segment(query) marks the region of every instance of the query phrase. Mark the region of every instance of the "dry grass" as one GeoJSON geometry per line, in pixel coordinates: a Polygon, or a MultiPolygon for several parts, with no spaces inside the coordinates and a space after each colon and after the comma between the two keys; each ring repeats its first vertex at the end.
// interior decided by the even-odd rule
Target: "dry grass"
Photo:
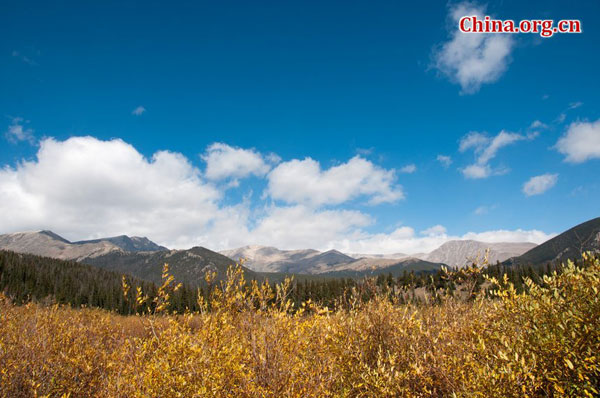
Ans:
{"type": "Polygon", "coordinates": [[[352,309],[331,311],[309,303],[294,312],[285,297],[285,286],[274,292],[266,286],[253,285],[253,290],[242,289],[241,273],[232,271],[228,284],[215,291],[210,303],[211,311],[183,316],[157,315],[123,317],[99,310],[36,305],[14,306],[5,298],[0,299],[0,397],[202,397],[206,396],[259,397],[472,397],[597,396],[600,377],[600,262],[589,257],[585,269],[569,266],[562,275],[546,278],[544,288],[530,284],[528,294],[518,294],[509,284],[499,291],[496,299],[479,298],[468,302],[447,298],[438,305],[422,306],[400,305],[382,295],[366,303],[354,302],[352,309]]]}

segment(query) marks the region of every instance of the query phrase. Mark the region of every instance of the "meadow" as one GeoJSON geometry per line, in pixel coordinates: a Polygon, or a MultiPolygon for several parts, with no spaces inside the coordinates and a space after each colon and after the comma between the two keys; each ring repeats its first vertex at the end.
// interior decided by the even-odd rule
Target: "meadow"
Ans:
{"type": "MultiPolygon", "coordinates": [[[[398,297],[404,293],[374,291],[366,301],[362,291],[351,290],[337,306],[327,307],[308,301],[297,306],[288,298],[289,282],[275,287],[245,280],[239,269],[231,269],[227,281],[215,286],[208,298],[198,296],[198,311],[181,314],[169,314],[168,301],[177,288],[167,271],[157,296],[150,298],[134,291],[135,305],[153,308],[152,313],[124,316],[106,310],[34,303],[16,305],[4,295],[0,299],[0,397],[30,397],[560,397],[591,397],[600,395],[600,258],[586,255],[581,264],[568,263],[560,273],[544,276],[540,284],[525,279],[523,292],[508,281],[488,278],[486,291],[464,297],[439,292],[429,303],[407,303],[398,297]]],[[[469,286],[469,280],[480,271],[475,267],[459,273],[448,272],[448,278],[460,278],[461,286],[469,286]]],[[[125,278],[122,289],[126,297],[132,296],[125,278]]]]}

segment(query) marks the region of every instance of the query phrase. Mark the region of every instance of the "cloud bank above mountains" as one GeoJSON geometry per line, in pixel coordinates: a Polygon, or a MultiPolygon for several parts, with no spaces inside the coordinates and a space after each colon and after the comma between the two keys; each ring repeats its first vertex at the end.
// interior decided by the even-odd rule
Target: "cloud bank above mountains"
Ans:
{"type": "Polygon", "coordinates": [[[367,209],[380,203],[395,203],[405,198],[402,187],[397,183],[397,170],[383,168],[360,156],[325,169],[316,160],[309,158],[283,161],[275,155],[264,155],[252,149],[237,148],[221,143],[210,145],[202,157],[207,166],[203,171],[182,154],[160,150],[147,159],[131,145],[119,139],[104,141],[89,136],[70,138],[64,141],[48,138],[41,140],[35,160],[23,160],[15,167],[5,167],[0,170],[0,223],[4,232],[43,229],[52,229],[70,239],[82,239],[124,234],[147,236],[158,243],[173,248],[184,248],[199,245],[216,250],[251,244],[271,245],[281,248],[314,248],[323,250],[332,248],[352,252],[392,253],[399,252],[411,253],[430,251],[449,239],[465,238],[491,241],[528,241],[539,243],[552,236],[540,231],[492,231],[455,236],[448,235],[443,226],[434,226],[420,233],[405,225],[389,233],[371,233],[366,230],[378,221],[364,211],[350,210],[341,205],[350,201],[363,201],[367,209]],[[234,204],[226,204],[227,186],[220,183],[224,179],[244,178],[249,176],[265,179],[266,185],[261,206],[253,206],[246,199],[234,204]]]}

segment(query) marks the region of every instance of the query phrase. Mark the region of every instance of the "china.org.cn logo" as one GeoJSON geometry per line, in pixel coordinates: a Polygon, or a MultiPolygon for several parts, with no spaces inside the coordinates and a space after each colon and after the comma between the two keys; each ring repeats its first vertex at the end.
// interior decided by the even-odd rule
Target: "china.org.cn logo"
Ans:
{"type": "Polygon", "coordinates": [[[464,16],[459,19],[459,30],[464,33],[537,33],[542,37],[547,38],[559,33],[582,33],[581,25],[581,21],[576,19],[564,20],[555,21],[551,19],[546,19],[522,20],[517,23],[513,20],[509,19],[505,20],[499,19],[494,19],[488,16],[482,18],[475,15],[470,16],[464,16]]]}

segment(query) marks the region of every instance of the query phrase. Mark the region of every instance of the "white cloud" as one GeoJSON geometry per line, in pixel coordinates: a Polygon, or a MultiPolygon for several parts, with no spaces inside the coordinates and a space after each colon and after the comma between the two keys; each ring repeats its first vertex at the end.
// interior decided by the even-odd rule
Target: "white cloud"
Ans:
{"type": "Polygon", "coordinates": [[[409,174],[416,172],[417,168],[415,164],[409,164],[399,169],[399,172],[409,174]]]}
{"type": "Polygon", "coordinates": [[[492,175],[492,171],[489,165],[482,165],[474,164],[467,166],[460,170],[466,178],[475,179],[481,179],[486,178],[492,175]]]}
{"type": "Polygon", "coordinates": [[[482,150],[485,146],[489,144],[490,138],[485,134],[478,132],[472,131],[462,137],[459,143],[459,151],[464,152],[470,149],[474,149],[478,151],[482,150]]]}
{"type": "Polygon", "coordinates": [[[530,125],[530,129],[537,129],[535,128],[543,129],[547,129],[548,127],[548,125],[538,120],[536,120],[530,125]]]}
{"type": "Polygon", "coordinates": [[[459,144],[459,151],[463,152],[470,149],[476,154],[476,162],[461,169],[462,173],[466,178],[477,179],[486,178],[492,175],[499,175],[508,172],[508,169],[503,168],[499,169],[492,169],[489,163],[497,154],[501,148],[522,140],[530,140],[536,138],[538,133],[532,133],[527,135],[523,135],[502,130],[497,136],[490,137],[485,134],[477,132],[470,132],[462,138],[459,144]]]}
{"type": "Polygon", "coordinates": [[[418,236],[411,227],[403,226],[388,234],[383,233],[367,234],[351,239],[345,239],[329,242],[326,248],[332,248],[349,253],[370,253],[384,254],[403,253],[407,254],[426,253],[430,252],[449,240],[468,239],[491,243],[508,242],[530,242],[540,244],[555,236],[557,234],[548,234],[538,230],[496,230],[480,232],[469,232],[462,235],[448,235],[443,226],[436,226],[427,229],[418,236]]]}
{"type": "Polygon", "coordinates": [[[166,151],[156,152],[151,159],[146,159],[130,145],[120,140],[101,141],[91,137],[75,137],[61,142],[50,138],[42,141],[35,160],[21,162],[14,168],[6,167],[0,171],[0,224],[5,231],[52,229],[76,239],[123,234],[129,234],[149,236],[161,242],[175,245],[178,237],[183,236],[186,243],[192,243],[200,236],[195,234],[221,216],[222,211],[216,203],[222,195],[213,187],[201,181],[200,172],[182,155],[166,151]]]}
{"type": "Polygon", "coordinates": [[[540,244],[556,236],[556,233],[552,233],[548,234],[542,231],[536,230],[527,230],[517,229],[515,230],[500,230],[486,231],[477,233],[473,232],[469,232],[461,236],[460,239],[464,239],[475,240],[490,243],[513,242],[528,242],[540,244]]]}
{"type": "Polygon", "coordinates": [[[452,160],[450,156],[440,154],[440,155],[437,156],[437,161],[441,163],[441,164],[444,168],[448,168],[452,163],[452,160]]]}
{"type": "MultiPolygon", "coordinates": [[[[333,248],[350,252],[377,253],[413,253],[433,250],[447,240],[465,238],[487,241],[532,241],[538,243],[550,236],[538,231],[490,231],[459,236],[449,235],[443,226],[435,225],[418,234],[410,226],[402,226],[388,233],[372,233],[367,231],[378,221],[364,212],[340,208],[326,209],[315,207],[312,201],[307,204],[253,206],[247,196],[238,203],[226,206],[225,190],[203,179],[203,173],[181,154],[161,150],[147,159],[130,145],[119,139],[104,141],[91,137],[74,137],[63,141],[48,138],[41,141],[36,157],[32,160],[22,161],[14,167],[6,166],[0,170],[0,233],[28,230],[50,229],[71,240],[94,238],[123,234],[146,236],[160,244],[173,248],[186,248],[199,245],[218,250],[252,244],[266,244],[288,249],[309,248],[324,250],[333,248]]],[[[392,184],[393,172],[379,168],[359,157],[322,172],[319,167],[313,177],[327,185],[360,175],[350,186],[373,200],[398,199],[401,192],[392,184]]],[[[342,196],[317,190],[308,183],[308,191],[315,194],[322,204],[336,203],[355,196],[341,183],[342,196]]],[[[303,168],[307,161],[297,161],[303,168]]]]}
{"type": "MultiPolygon", "coordinates": [[[[269,207],[263,210],[251,210],[247,200],[231,206],[223,204],[224,192],[202,178],[203,173],[180,154],[160,150],[148,160],[132,146],[119,139],[104,141],[91,137],[74,137],[61,142],[50,138],[42,140],[35,160],[23,161],[13,168],[7,166],[0,170],[0,233],[26,230],[51,229],[67,238],[76,240],[123,234],[147,236],[161,244],[174,248],[188,248],[195,245],[202,245],[215,250],[255,243],[275,245],[286,248],[309,247],[322,248],[339,239],[350,239],[364,234],[361,229],[373,222],[370,216],[361,212],[342,209],[322,210],[302,205],[269,207]]],[[[379,195],[390,194],[383,189],[379,195]]]]}
{"type": "Polygon", "coordinates": [[[142,106],[138,106],[132,111],[132,115],[136,116],[140,116],[144,113],[146,112],[146,108],[142,106]]]}
{"type": "Polygon", "coordinates": [[[449,41],[440,46],[434,53],[434,64],[437,69],[461,86],[462,92],[468,94],[477,92],[482,84],[494,82],[504,73],[510,60],[510,55],[513,45],[513,38],[506,34],[462,33],[458,28],[458,22],[461,17],[474,15],[482,19],[485,14],[485,7],[468,2],[463,2],[450,6],[448,17],[450,21],[449,33],[450,37],[449,41]]]}
{"type": "Polygon", "coordinates": [[[431,237],[436,236],[445,235],[447,231],[445,227],[443,226],[438,224],[428,228],[421,232],[422,235],[430,236],[431,237]]]}
{"type": "Polygon", "coordinates": [[[557,182],[558,178],[558,174],[551,174],[547,173],[539,176],[532,177],[524,184],[522,189],[523,193],[527,196],[539,195],[545,192],[554,186],[557,182]]]}
{"type": "Polygon", "coordinates": [[[235,147],[222,143],[212,143],[201,157],[206,163],[206,177],[212,180],[219,180],[229,178],[243,178],[251,175],[262,176],[269,172],[271,166],[266,162],[276,162],[280,160],[276,155],[270,155],[266,160],[261,154],[254,150],[235,147]]]}
{"type": "Polygon", "coordinates": [[[358,211],[342,210],[318,210],[302,205],[280,207],[274,206],[268,209],[267,214],[259,220],[256,226],[249,234],[248,238],[250,243],[259,244],[266,244],[286,249],[311,248],[315,247],[323,249],[341,238],[348,239],[356,239],[362,235],[361,228],[369,225],[374,221],[367,215],[358,211]]]}
{"type": "Polygon", "coordinates": [[[566,156],[564,161],[572,163],[581,163],[591,159],[596,159],[600,158],[600,119],[594,122],[574,122],[568,127],[566,132],[558,141],[555,146],[558,151],[566,156]]]}
{"type": "Polygon", "coordinates": [[[319,162],[309,158],[302,160],[293,160],[281,163],[269,173],[267,192],[273,199],[282,200],[286,202],[316,206],[340,204],[352,199],[362,196],[368,197],[371,204],[377,204],[387,202],[396,202],[404,197],[401,187],[395,184],[395,170],[386,170],[359,156],[355,156],[347,162],[322,171],[319,162]]]}
{"type": "Polygon", "coordinates": [[[384,254],[403,253],[408,254],[428,252],[433,250],[438,247],[447,240],[444,235],[424,236],[418,236],[412,227],[402,226],[389,233],[377,233],[371,234],[363,233],[358,236],[351,238],[340,237],[336,240],[328,242],[328,249],[334,248],[343,252],[350,253],[371,253],[384,254]]]}
{"type": "Polygon", "coordinates": [[[515,142],[525,139],[526,137],[518,134],[501,131],[498,135],[493,138],[490,143],[481,153],[478,159],[478,163],[483,164],[487,164],[490,160],[496,156],[498,150],[515,142]]]}
{"type": "Polygon", "coordinates": [[[25,121],[21,118],[13,118],[11,123],[8,128],[5,134],[6,139],[11,142],[14,143],[25,141],[29,142],[30,144],[34,144],[35,140],[33,130],[24,126],[25,121]]]}
{"type": "Polygon", "coordinates": [[[576,109],[582,106],[584,102],[576,101],[578,102],[573,102],[569,103],[567,107],[564,111],[559,114],[555,120],[555,123],[561,124],[565,121],[567,117],[567,113],[572,110],[576,109]]]}

